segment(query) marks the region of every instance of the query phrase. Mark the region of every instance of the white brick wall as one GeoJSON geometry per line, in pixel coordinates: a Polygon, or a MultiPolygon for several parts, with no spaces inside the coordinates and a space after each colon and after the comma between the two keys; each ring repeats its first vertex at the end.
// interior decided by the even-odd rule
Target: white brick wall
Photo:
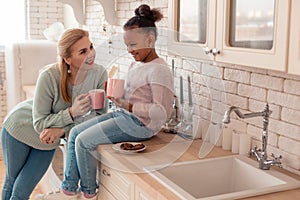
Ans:
{"type": "Polygon", "coordinates": [[[265,74],[260,74],[252,73],[251,76],[251,85],[257,86],[268,89],[272,90],[281,91],[283,90],[283,78],[269,76],[263,75],[265,74]]]}
{"type": "Polygon", "coordinates": [[[226,68],[224,71],[224,78],[225,80],[229,80],[242,83],[247,84],[251,83],[250,82],[250,78],[251,76],[250,72],[246,71],[232,69],[230,68],[226,68]]]}
{"type": "Polygon", "coordinates": [[[43,32],[47,27],[53,23],[58,22],[62,22],[63,24],[63,4],[61,3],[57,0],[29,0],[28,6],[29,14],[30,12],[29,19],[29,39],[45,39],[43,32]]]}
{"type": "Polygon", "coordinates": [[[267,101],[270,103],[274,103],[274,104],[289,108],[293,109],[300,110],[300,96],[291,94],[283,93],[284,92],[279,92],[271,90],[268,90],[268,94],[267,101]]]}
{"type": "Polygon", "coordinates": [[[299,126],[300,124],[300,111],[298,110],[291,109],[283,107],[282,109],[281,116],[281,120],[286,122],[294,124],[299,126]]]}
{"type": "Polygon", "coordinates": [[[2,122],[7,113],[6,104],[6,98],[5,81],[5,53],[0,51],[0,118],[1,122],[2,122]]]}
{"type": "Polygon", "coordinates": [[[298,95],[300,95],[300,82],[298,81],[286,79],[284,82],[284,87],[283,91],[286,93],[298,95]]]}
{"type": "MultiPolygon", "coordinates": [[[[269,127],[268,152],[282,155],[284,168],[300,175],[300,77],[279,72],[242,66],[234,66],[229,64],[217,63],[214,67],[210,62],[193,59],[192,63],[196,68],[191,67],[189,64],[190,59],[169,56],[165,51],[160,51],[166,60],[171,64],[171,60],[175,58],[176,76],[177,83],[179,75],[186,76],[191,74],[193,90],[192,88],[195,107],[195,114],[201,116],[203,119],[210,120],[212,116],[220,116],[223,107],[227,108],[232,105],[239,107],[242,112],[255,112],[263,110],[267,102],[273,112],[270,117],[269,127]],[[222,89],[218,86],[222,83],[222,89]]],[[[107,33],[103,32],[103,12],[102,7],[99,3],[92,0],[87,0],[86,5],[86,24],[84,27],[90,31],[91,37],[96,46],[100,46],[96,53],[101,56],[101,60],[104,64],[110,59],[114,58],[121,52],[125,52],[125,48],[120,37],[114,38],[110,54],[108,48],[108,38],[107,33]]],[[[30,26],[30,39],[39,39],[43,38],[42,31],[51,24],[58,21],[63,22],[62,4],[56,0],[29,0],[29,6],[30,16],[29,20],[30,26]]],[[[133,11],[140,3],[147,3],[152,7],[158,6],[162,10],[165,17],[158,25],[161,28],[167,28],[168,17],[167,0],[140,0],[136,2],[135,0],[117,0],[117,24],[120,26],[113,26],[119,35],[122,33],[122,26],[128,18],[133,17],[133,11]]],[[[252,145],[261,145],[262,118],[255,118],[244,120],[238,119],[233,113],[232,118],[231,127],[242,132],[247,132],[252,138],[252,145]]],[[[6,111],[5,102],[5,91],[2,87],[0,91],[1,114],[0,116],[2,120],[6,111]]],[[[0,64],[2,77],[4,77],[4,56],[0,52],[0,64]]],[[[122,66],[127,62],[126,58],[120,58],[114,62],[122,66]]],[[[178,84],[176,83],[176,88],[178,89],[178,84]]]]}
{"type": "Polygon", "coordinates": [[[261,88],[249,85],[243,84],[238,84],[238,95],[241,96],[250,98],[258,100],[266,101],[267,91],[265,88],[261,88]]]}

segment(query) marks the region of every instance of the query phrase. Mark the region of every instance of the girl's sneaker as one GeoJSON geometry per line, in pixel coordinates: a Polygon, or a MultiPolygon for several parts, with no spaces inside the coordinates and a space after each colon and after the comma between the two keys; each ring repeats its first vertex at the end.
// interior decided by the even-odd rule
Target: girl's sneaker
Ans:
{"type": "Polygon", "coordinates": [[[77,200],[97,200],[98,198],[98,193],[97,193],[93,195],[92,195],[81,193],[81,195],[79,199],[77,200]]]}
{"type": "Polygon", "coordinates": [[[39,194],[35,196],[35,200],[78,200],[80,196],[80,193],[70,193],[70,195],[65,194],[62,190],[60,190],[58,191],[53,192],[46,194],[39,194]]]}

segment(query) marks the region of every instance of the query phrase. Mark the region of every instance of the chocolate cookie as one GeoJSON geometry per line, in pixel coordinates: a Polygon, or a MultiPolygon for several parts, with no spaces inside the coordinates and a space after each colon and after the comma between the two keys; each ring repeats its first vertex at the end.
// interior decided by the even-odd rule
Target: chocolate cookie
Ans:
{"type": "Polygon", "coordinates": [[[120,146],[121,149],[124,150],[139,150],[144,148],[145,146],[144,144],[140,143],[133,145],[135,144],[127,143],[122,143],[120,146]]]}

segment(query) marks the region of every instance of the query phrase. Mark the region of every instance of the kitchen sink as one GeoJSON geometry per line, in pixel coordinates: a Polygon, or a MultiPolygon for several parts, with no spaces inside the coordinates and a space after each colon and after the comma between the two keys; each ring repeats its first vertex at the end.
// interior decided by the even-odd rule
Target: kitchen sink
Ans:
{"type": "Polygon", "coordinates": [[[181,162],[172,164],[168,166],[150,166],[143,169],[165,186],[178,195],[181,199],[192,200],[206,199],[207,200],[237,199],[275,192],[298,188],[300,187],[300,181],[293,178],[271,168],[270,170],[262,170],[258,168],[258,162],[251,159],[245,156],[237,155],[229,156],[192,161],[181,162]]]}

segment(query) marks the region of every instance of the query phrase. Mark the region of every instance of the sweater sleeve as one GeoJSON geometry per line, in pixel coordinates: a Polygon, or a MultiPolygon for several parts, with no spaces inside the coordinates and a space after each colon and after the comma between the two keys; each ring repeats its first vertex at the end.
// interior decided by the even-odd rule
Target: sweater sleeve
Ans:
{"type": "Polygon", "coordinates": [[[70,126],[73,122],[68,109],[69,106],[61,100],[59,90],[59,82],[55,77],[51,76],[47,70],[41,73],[37,81],[34,99],[33,104],[33,124],[36,131],[40,134],[45,128],[56,127],[65,128],[65,132],[68,132],[71,127],[70,126]],[[54,112],[54,106],[56,106],[55,110],[59,110],[56,112],[54,112]]]}
{"type": "Polygon", "coordinates": [[[169,70],[166,66],[162,65],[158,65],[156,66],[152,66],[152,72],[150,72],[148,77],[149,83],[151,90],[151,102],[147,103],[143,102],[138,102],[134,103],[133,108],[133,114],[140,117],[150,119],[150,123],[148,126],[153,129],[160,129],[162,124],[164,124],[166,120],[170,117],[172,110],[172,105],[174,93],[173,84],[173,78],[169,70]]]}

